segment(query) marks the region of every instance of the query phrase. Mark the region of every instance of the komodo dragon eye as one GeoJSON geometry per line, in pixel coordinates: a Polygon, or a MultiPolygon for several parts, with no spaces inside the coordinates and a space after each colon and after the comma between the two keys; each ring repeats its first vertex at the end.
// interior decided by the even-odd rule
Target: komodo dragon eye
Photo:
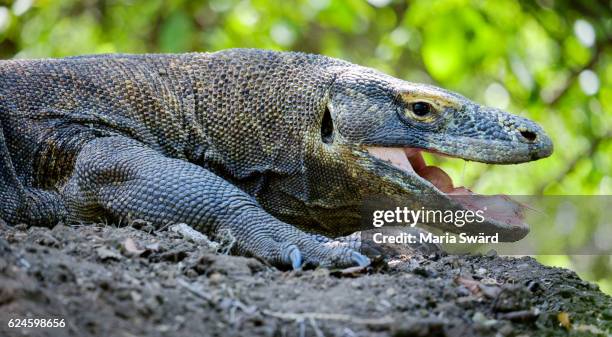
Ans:
{"type": "Polygon", "coordinates": [[[422,117],[426,116],[431,113],[432,113],[433,108],[430,103],[422,102],[416,102],[411,105],[411,108],[413,112],[416,116],[422,117]]]}
{"type": "Polygon", "coordinates": [[[427,123],[431,123],[437,120],[439,116],[438,111],[435,106],[431,103],[423,101],[418,101],[416,102],[408,103],[405,108],[405,117],[420,122],[427,123]]]}

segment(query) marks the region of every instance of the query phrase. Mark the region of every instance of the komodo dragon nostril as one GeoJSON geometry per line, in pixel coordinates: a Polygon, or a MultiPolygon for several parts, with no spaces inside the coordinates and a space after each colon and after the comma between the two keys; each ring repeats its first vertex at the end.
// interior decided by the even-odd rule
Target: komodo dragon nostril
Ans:
{"type": "Polygon", "coordinates": [[[537,133],[527,130],[520,130],[520,135],[528,142],[534,142],[537,138],[537,133]]]}

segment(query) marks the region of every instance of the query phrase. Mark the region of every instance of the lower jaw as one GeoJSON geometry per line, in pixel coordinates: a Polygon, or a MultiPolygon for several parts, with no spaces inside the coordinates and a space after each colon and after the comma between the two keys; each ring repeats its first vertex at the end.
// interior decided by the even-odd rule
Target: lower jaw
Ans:
{"type": "MultiPolygon", "coordinates": [[[[528,227],[524,222],[524,206],[504,195],[493,195],[487,196],[474,193],[466,187],[455,187],[449,175],[437,166],[428,166],[425,162],[421,153],[425,150],[413,148],[368,147],[367,150],[370,155],[387,162],[408,174],[413,176],[417,175],[422,179],[427,181],[433,185],[432,194],[443,195],[459,204],[463,209],[484,212],[485,218],[494,223],[485,228],[494,231],[508,232],[509,241],[522,238],[528,231],[528,227]]],[[[477,226],[473,226],[473,230],[482,230],[477,226]]]]}

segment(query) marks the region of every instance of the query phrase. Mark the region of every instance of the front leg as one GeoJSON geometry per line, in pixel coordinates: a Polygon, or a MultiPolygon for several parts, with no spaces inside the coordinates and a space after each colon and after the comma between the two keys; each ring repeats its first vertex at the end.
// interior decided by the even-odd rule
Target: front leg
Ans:
{"type": "Polygon", "coordinates": [[[128,138],[118,136],[93,140],[82,149],[76,161],[74,172],[64,191],[65,199],[74,220],[97,220],[102,217],[109,217],[113,219],[143,219],[158,225],[169,223],[185,223],[214,237],[227,229],[236,238],[236,250],[239,254],[252,255],[265,260],[276,266],[290,266],[297,269],[303,264],[342,267],[354,265],[368,265],[369,259],[348,247],[328,247],[316,241],[309,235],[286,223],[280,221],[262,209],[252,197],[225,180],[204,168],[185,161],[166,157],[141,143],[128,138]]]}

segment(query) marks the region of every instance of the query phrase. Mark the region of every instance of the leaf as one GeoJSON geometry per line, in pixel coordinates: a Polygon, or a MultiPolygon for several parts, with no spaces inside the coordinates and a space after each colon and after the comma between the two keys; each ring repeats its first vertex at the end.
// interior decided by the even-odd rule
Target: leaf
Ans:
{"type": "Polygon", "coordinates": [[[572,328],[569,315],[567,312],[560,312],[557,316],[560,326],[562,326],[568,330],[568,331],[572,328]]]}
{"type": "Polygon", "coordinates": [[[480,282],[475,280],[462,277],[457,277],[455,280],[456,283],[463,285],[474,295],[480,295],[483,293],[482,292],[479,286],[480,286],[480,282]]]}
{"type": "Polygon", "coordinates": [[[145,250],[141,249],[138,248],[135,242],[132,238],[127,238],[122,244],[122,250],[126,256],[139,256],[145,252],[145,250]]]}

